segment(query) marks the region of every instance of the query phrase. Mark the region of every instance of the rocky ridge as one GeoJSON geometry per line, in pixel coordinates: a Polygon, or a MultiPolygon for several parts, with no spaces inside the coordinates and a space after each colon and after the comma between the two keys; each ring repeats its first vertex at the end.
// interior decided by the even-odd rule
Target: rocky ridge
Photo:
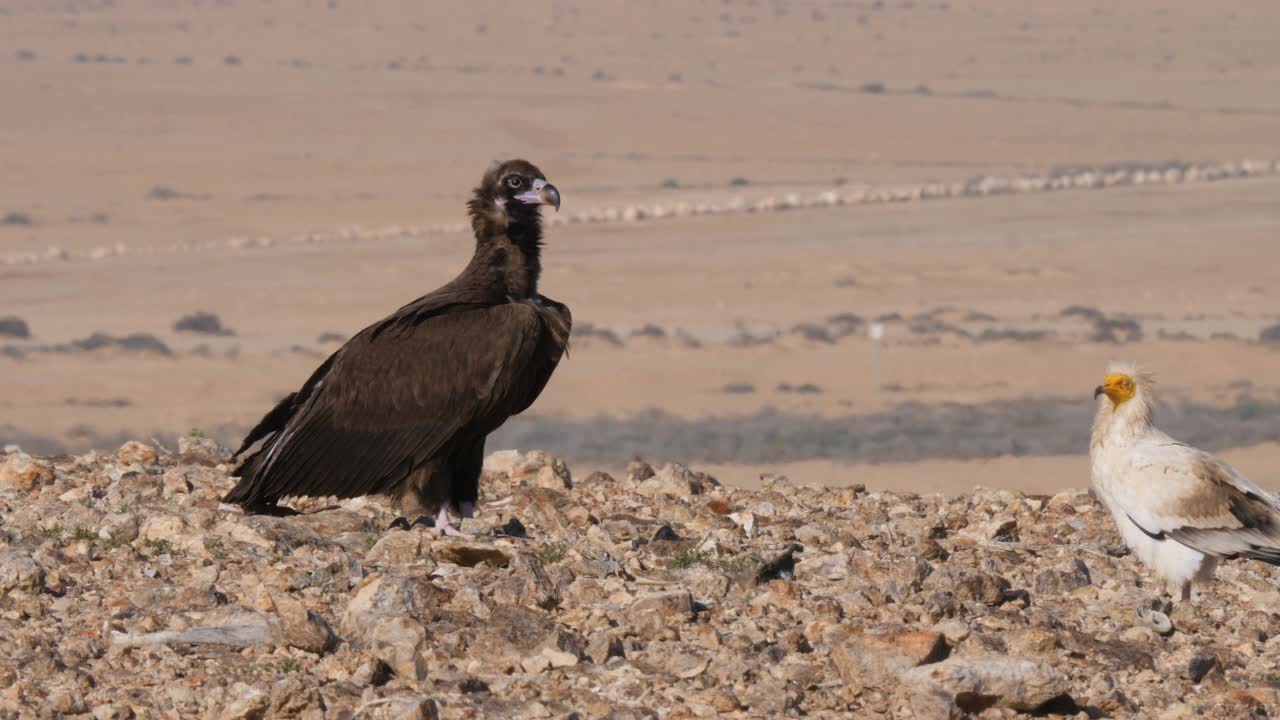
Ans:
{"type": "Polygon", "coordinates": [[[1047,497],[978,489],[955,498],[796,485],[768,476],[758,492],[728,487],[693,469],[632,463],[624,478],[597,472],[577,478],[563,462],[543,452],[498,452],[487,458],[480,517],[462,524],[471,539],[441,539],[432,528],[388,529],[396,512],[380,499],[298,501],[292,517],[247,516],[217,500],[230,486],[227,451],[204,438],[184,437],[173,452],[130,441],[115,453],[36,459],[10,446],[0,463],[0,717],[185,718],[586,718],[805,717],[998,718],[1030,713],[1071,717],[1227,718],[1263,716],[1280,708],[1280,570],[1255,563],[1227,562],[1214,586],[1191,606],[1153,603],[1143,570],[1122,550],[1108,515],[1082,490],[1047,497]]]}

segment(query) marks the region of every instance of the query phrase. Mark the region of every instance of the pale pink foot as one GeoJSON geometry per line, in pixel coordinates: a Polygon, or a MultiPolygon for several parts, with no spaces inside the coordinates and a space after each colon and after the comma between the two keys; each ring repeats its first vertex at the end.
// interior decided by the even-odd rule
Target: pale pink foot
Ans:
{"type": "Polygon", "coordinates": [[[434,521],[435,528],[439,530],[442,536],[449,537],[469,538],[470,536],[463,533],[453,526],[447,511],[447,505],[442,505],[434,521]]]}

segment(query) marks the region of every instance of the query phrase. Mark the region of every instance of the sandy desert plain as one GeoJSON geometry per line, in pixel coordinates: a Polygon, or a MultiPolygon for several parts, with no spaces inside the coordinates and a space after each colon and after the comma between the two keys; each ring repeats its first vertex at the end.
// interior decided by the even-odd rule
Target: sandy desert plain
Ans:
{"type": "Polygon", "coordinates": [[[168,441],[195,427],[229,445],[344,338],[455,274],[472,248],[460,226],[469,189],[492,160],[521,155],[542,166],[565,199],[548,236],[542,292],[572,306],[577,334],[570,354],[535,407],[491,438],[489,449],[543,447],[585,468],[617,468],[633,457],[688,462],[741,485],[775,472],[806,483],[955,492],[978,484],[1037,492],[1086,485],[1091,394],[1109,358],[1137,359],[1158,371],[1166,398],[1162,421],[1177,435],[1220,452],[1263,485],[1280,486],[1280,337],[1280,220],[1280,6],[1272,2],[1017,2],[1002,0],[424,3],[420,2],[7,2],[0,6],[0,315],[24,320],[31,335],[0,337],[0,441],[43,453],[117,447],[127,437],[168,441]],[[854,192],[995,178],[1054,177],[1089,169],[1147,179],[1103,188],[845,203],[854,192]],[[1185,182],[1184,164],[1262,163],[1250,176],[1185,182]],[[197,310],[217,315],[224,334],[177,332],[174,323],[197,310]],[[154,336],[136,347],[77,347],[93,334],[154,336]],[[869,321],[885,322],[877,388],[869,321]]]}

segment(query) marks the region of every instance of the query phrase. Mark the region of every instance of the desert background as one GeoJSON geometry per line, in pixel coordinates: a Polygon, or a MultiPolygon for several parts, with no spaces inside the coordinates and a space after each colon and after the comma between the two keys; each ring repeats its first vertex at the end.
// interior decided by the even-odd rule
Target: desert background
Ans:
{"type": "Polygon", "coordinates": [[[979,485],[1042,492],[1087,485],[1092,392],[1110,359],[1136,359],[1158,372],[1165,398],[1159,422],[1179,438],[1215,450],[1268,488],[1280,482],[1280,6],[1272,2],[714,1],[455,3],[452,2],[3,2],[0,14],[0,442],[43,454],[115,448],[130,437],[167,443],[193,428],[230,445],[352,333],[452,277],[471,253],[463,202],[489,162],[519,155],[540,165],[565,199],[548,230],[541,291],[573,308],[575,344],[537,404],[490,439],[489,449],[541,447],[585,467],[619,468],[633,457],[692,463],[733,484],[754,485],[768,472],[812,484],[955,492],[979,485]],[[878,346],[867,335],[873,321],[886,329],[878,346]]]}

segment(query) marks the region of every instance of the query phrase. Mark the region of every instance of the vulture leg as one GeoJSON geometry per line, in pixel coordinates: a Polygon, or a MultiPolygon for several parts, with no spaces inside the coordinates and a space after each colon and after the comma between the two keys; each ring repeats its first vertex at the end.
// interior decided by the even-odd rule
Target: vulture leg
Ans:
{"type": "Polygon", "coordinates": [[[450,498],[457,509],[461,519],[473,517],[479,492],[479,483],[483,465],[485,438],[481,437],[460,447],[449,460],[450,484],[450,498]]]}
{"type": "Polygon", "coordinates": [[[461,532],[453,526],[447,510],[448,505],[444,503],[440,508],[435,520],[435,527],[440,530],[442,536],[457,537],[470,537],[461,532]]]}

